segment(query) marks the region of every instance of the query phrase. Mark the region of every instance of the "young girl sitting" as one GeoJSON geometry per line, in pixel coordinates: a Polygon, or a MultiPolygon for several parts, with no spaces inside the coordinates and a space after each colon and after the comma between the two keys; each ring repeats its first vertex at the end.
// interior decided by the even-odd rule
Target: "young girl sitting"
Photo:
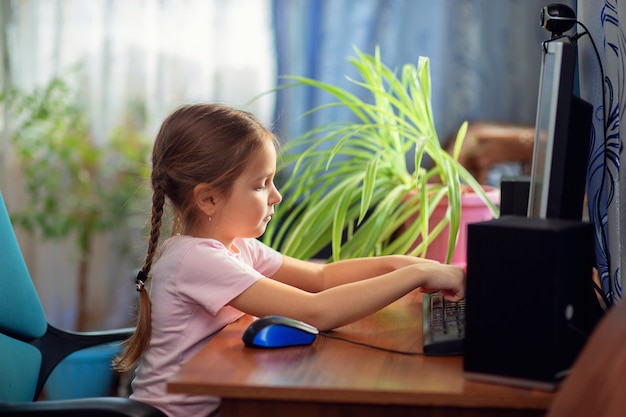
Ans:
{"type": "Polygon", "coordinates": [[[146,259],[137,279],[137,289],[140,294],[140,311],[136,332],[127,342],[124,352],[116,361],[117,370],[130,370],[138,364],[132,386],[132,398],[154,405],[170,416],[205,416],[218,412],[219,398],[168,393],[167,382],[187,360],[202,348],[221,329],[246,313],[255,316],[280,315],[303,321],[323,330],[329,330],[358,320],[375,312],[418,287],[423,291],[441,290],[446,298],[456,301],[464,297],[464,273],[460,268],[410,256],[389,256],[355,259],[326,264],[318,264],[284,256],[257,240],[263,233],[282,197],[274,184],[276,169],[276,138],[249,113],[219,105],[201,104],[185,106],[174,111],[164,122],[153,145],[151,182],[153,189],[151,226],[146,259]],[[152,266],[158,244],[166,200],[171,204],[174,220],[172,234],[162,245],[153,273],[152,266]],[[151,280],[150,297],[143,285],[151,280]]]}

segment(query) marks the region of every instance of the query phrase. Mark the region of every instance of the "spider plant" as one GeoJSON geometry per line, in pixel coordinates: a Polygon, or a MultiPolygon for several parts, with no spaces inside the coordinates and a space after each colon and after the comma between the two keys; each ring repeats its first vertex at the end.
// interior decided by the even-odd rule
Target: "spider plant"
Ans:
{"type": "Polygon", "coordinates": [[[362,78],[348,80],[366,91],[372,100],[366,101],[337,86],[299,76],[286,77],[292,81],[285,87],[308,86],[320,89],[332,95],[337,101],[310,110],[307,114],[335,106],[344,106],[351,110],[357,121],[333,122],[317,127],[284,145],[278,170],[291,171],[281,188],[285,200],[276,207],[275,215],[264,236],[264,241],[286,254],[306,260],[330,244],[333,260],[365,256],[403,253],[424,257],[428,245],[449,225],[448,263],[454,253],[461,214],[461,192],[475,191],[497,217],[497,208],[487,197],[481,185],[457,161],[468,123],[461,124],[452,154],[442,148],[435,128],[431,102],[431,83],[428,57],[419,57],[417,65],[405,64],[398,74],[382,63],[378,48],[373,56],[356,50],[356,57],[349,58],[362,78]],[[436,225],[429,225],[430,214],[445,198],[448,202],[446,217],[436,225]],[[407,164],[411,157],[413,169],[407,164]]]}

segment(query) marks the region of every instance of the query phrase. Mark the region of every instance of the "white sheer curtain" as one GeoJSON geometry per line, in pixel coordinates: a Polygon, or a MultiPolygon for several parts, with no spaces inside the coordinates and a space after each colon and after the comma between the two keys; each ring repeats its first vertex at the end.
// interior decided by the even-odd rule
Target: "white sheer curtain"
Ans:
{"type": "MultiPolygon", "coordinates": [[[[184,103],[202,101],[221,102],[250,110],[268,125],[274,112],[273,98],[268,96],[246,105],[254,97],[271,89],[275,82],[275,62],[270,7],[270,0],[35,0],[6,1],[2,4],[3,87],[14,85],[27,89],[44,84],[54,75],[62,75],[74,64],[82,64],[81,93],[89,104],[93,134],[100,141],[106,140],[111,129],[121,122],[130,108],[139,109],[145,120],[145,135],[152,138],[164,117],[175,107],[184,103]]],[[[91,267],[90,288],[92,311],[91,327],[111,327],[126,324],[130,317],[128,311],[136,294],[132,289],[132,270],[140,265],[143,254],[142,230],[128,232],[137,240],[131,245],[134,252],[123,265],[114,247],[119,244],[117,236],[104,236],[99,242],[91,267]]],[[[51,323],[70,328],[74,322],[74,268],[71,242],[43,242],[20,233],[19,238],[51,323]]],[[[14,184],[18,170],[11,158],[7,134],[0,135],[0,187],[10,210],[21,193],[14,184]]]]}
{"type": "MultiPolygon", "coordinates": [[[[94,116],[94,126],[97,131],[105,131],[116,123],[123,114],[129,100],[141,100],[145,105],[153,128],[174,105],[191,101],[219,100],[242,106],[258,93],[271,88],[275,77],[272,37],[268,0],[89,0],[14,1],[8,30],[9,68],[11,81],[17,85],[27,87],[44,82],[55,74],[61,74],[70,66],[79,62],[85,66],[88,92],[94,116]]],[[[266,121],[273,110],[266,101],[257,103],[251,109],[266,121]]]]}

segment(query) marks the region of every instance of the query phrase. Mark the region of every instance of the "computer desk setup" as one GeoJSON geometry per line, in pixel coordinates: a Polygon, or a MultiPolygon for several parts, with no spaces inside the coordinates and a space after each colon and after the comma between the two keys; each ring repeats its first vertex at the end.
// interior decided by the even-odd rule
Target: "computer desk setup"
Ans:
{"type": "MultiPolygon", "coordinates": [[[[575,312],[569,317],[546,313],[554,311],[554,299],[561,306],[568,298],[564,295],[555,297],[554,290],[558,285],[536,291],[531,275],[519,288],[508,287],[512,292],[496,299],[501,301],[473,309],[478,303],[468,294],[469,324],[477,317],[484,323],[468,327],[464,355],[427,355],[423,353],[424,294],[416,290],[369,317],[327,333],[278,317],[257,318],[247,315],[223,329],[170,379],[168,388],[171,392],[222,397],[221,416],[290,416],[351,415],[384,417],[428,415],[483,416],[543,416],[551,407],[565,373],[559,373],[574,363],[579,350],[583,345],[565,323],[569,320],[581,326],[573,317],[581,315],[586,301],[574,305],[575,312]],[[262,335],[270,325],[279,335],[262,335]],[[494,318],[499,318],[498,326],[492,327],[494,318]],[[258,346],[283,346],[279,348],[263,348],[258,346]]],[[[515,283],[525,272],[523,267],[519,275],[513,275],[515,283]]],[[[549,246],[554,243],[547,238],[544,244],[549,246]]],[[[556,282],[567,274],[556,275],[556,282]]],[[[505,230],[496,223],[495,230],[505,230]]],[[[511,227],[510,219],[504,225],[511,227]]]]}
{"type": "Polygon", "coordinates": [[[319,336],[309,345],[270,349],[246,347],[241,337],[255,318],[246,316],[225,328],[190,360],[169,383],[169,390],[173,392],[218,396],[222,398],[221,416],[296,416],[301,417],[327,415],[392,416],[414,416],[426,412],[460,415],[503,416],[543,416],[554,397],[554,392],[477,381],[466,378],[463,366],[463,355],[433,356],[396,353],[392,351],[417,352],[422,351],[422,293],[415,291],[367,318],[333,331],[331,335],[378,348],[351,343],[338,339],[319,336]]]}

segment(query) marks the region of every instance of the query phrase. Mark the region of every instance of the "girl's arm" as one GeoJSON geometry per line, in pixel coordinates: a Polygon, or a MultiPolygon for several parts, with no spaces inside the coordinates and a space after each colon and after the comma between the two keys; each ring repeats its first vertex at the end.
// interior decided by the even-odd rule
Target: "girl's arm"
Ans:
{"type": "Polygon", "coordinates": [[[306,322],[322,330],[332,329],[356,321],[377,311],[418,287],[427,291],[442,290],[445,297],[454,301],[464,297],[465,282],[463,270],[457,267],[431,262],[414,262],[408,265],[384,274],[360,280],[346,269],[346,273],[353,278],[353,282],[344,283],[315,293],[306,291],[273,279],[261,279],[229,303],[234,307],[254,316],[282,315],[306,322]]]}
{"type": "Polygon", "coordinates": [[[340,285],[365,279],[384,274],[412,264],[435,261],[410,256],[398,255],[352,259],[339,261],[328,264],[323,264],[300,260],[283,255],[282,267],[270,278],[312,292],[317,292],[340,285]]]}

